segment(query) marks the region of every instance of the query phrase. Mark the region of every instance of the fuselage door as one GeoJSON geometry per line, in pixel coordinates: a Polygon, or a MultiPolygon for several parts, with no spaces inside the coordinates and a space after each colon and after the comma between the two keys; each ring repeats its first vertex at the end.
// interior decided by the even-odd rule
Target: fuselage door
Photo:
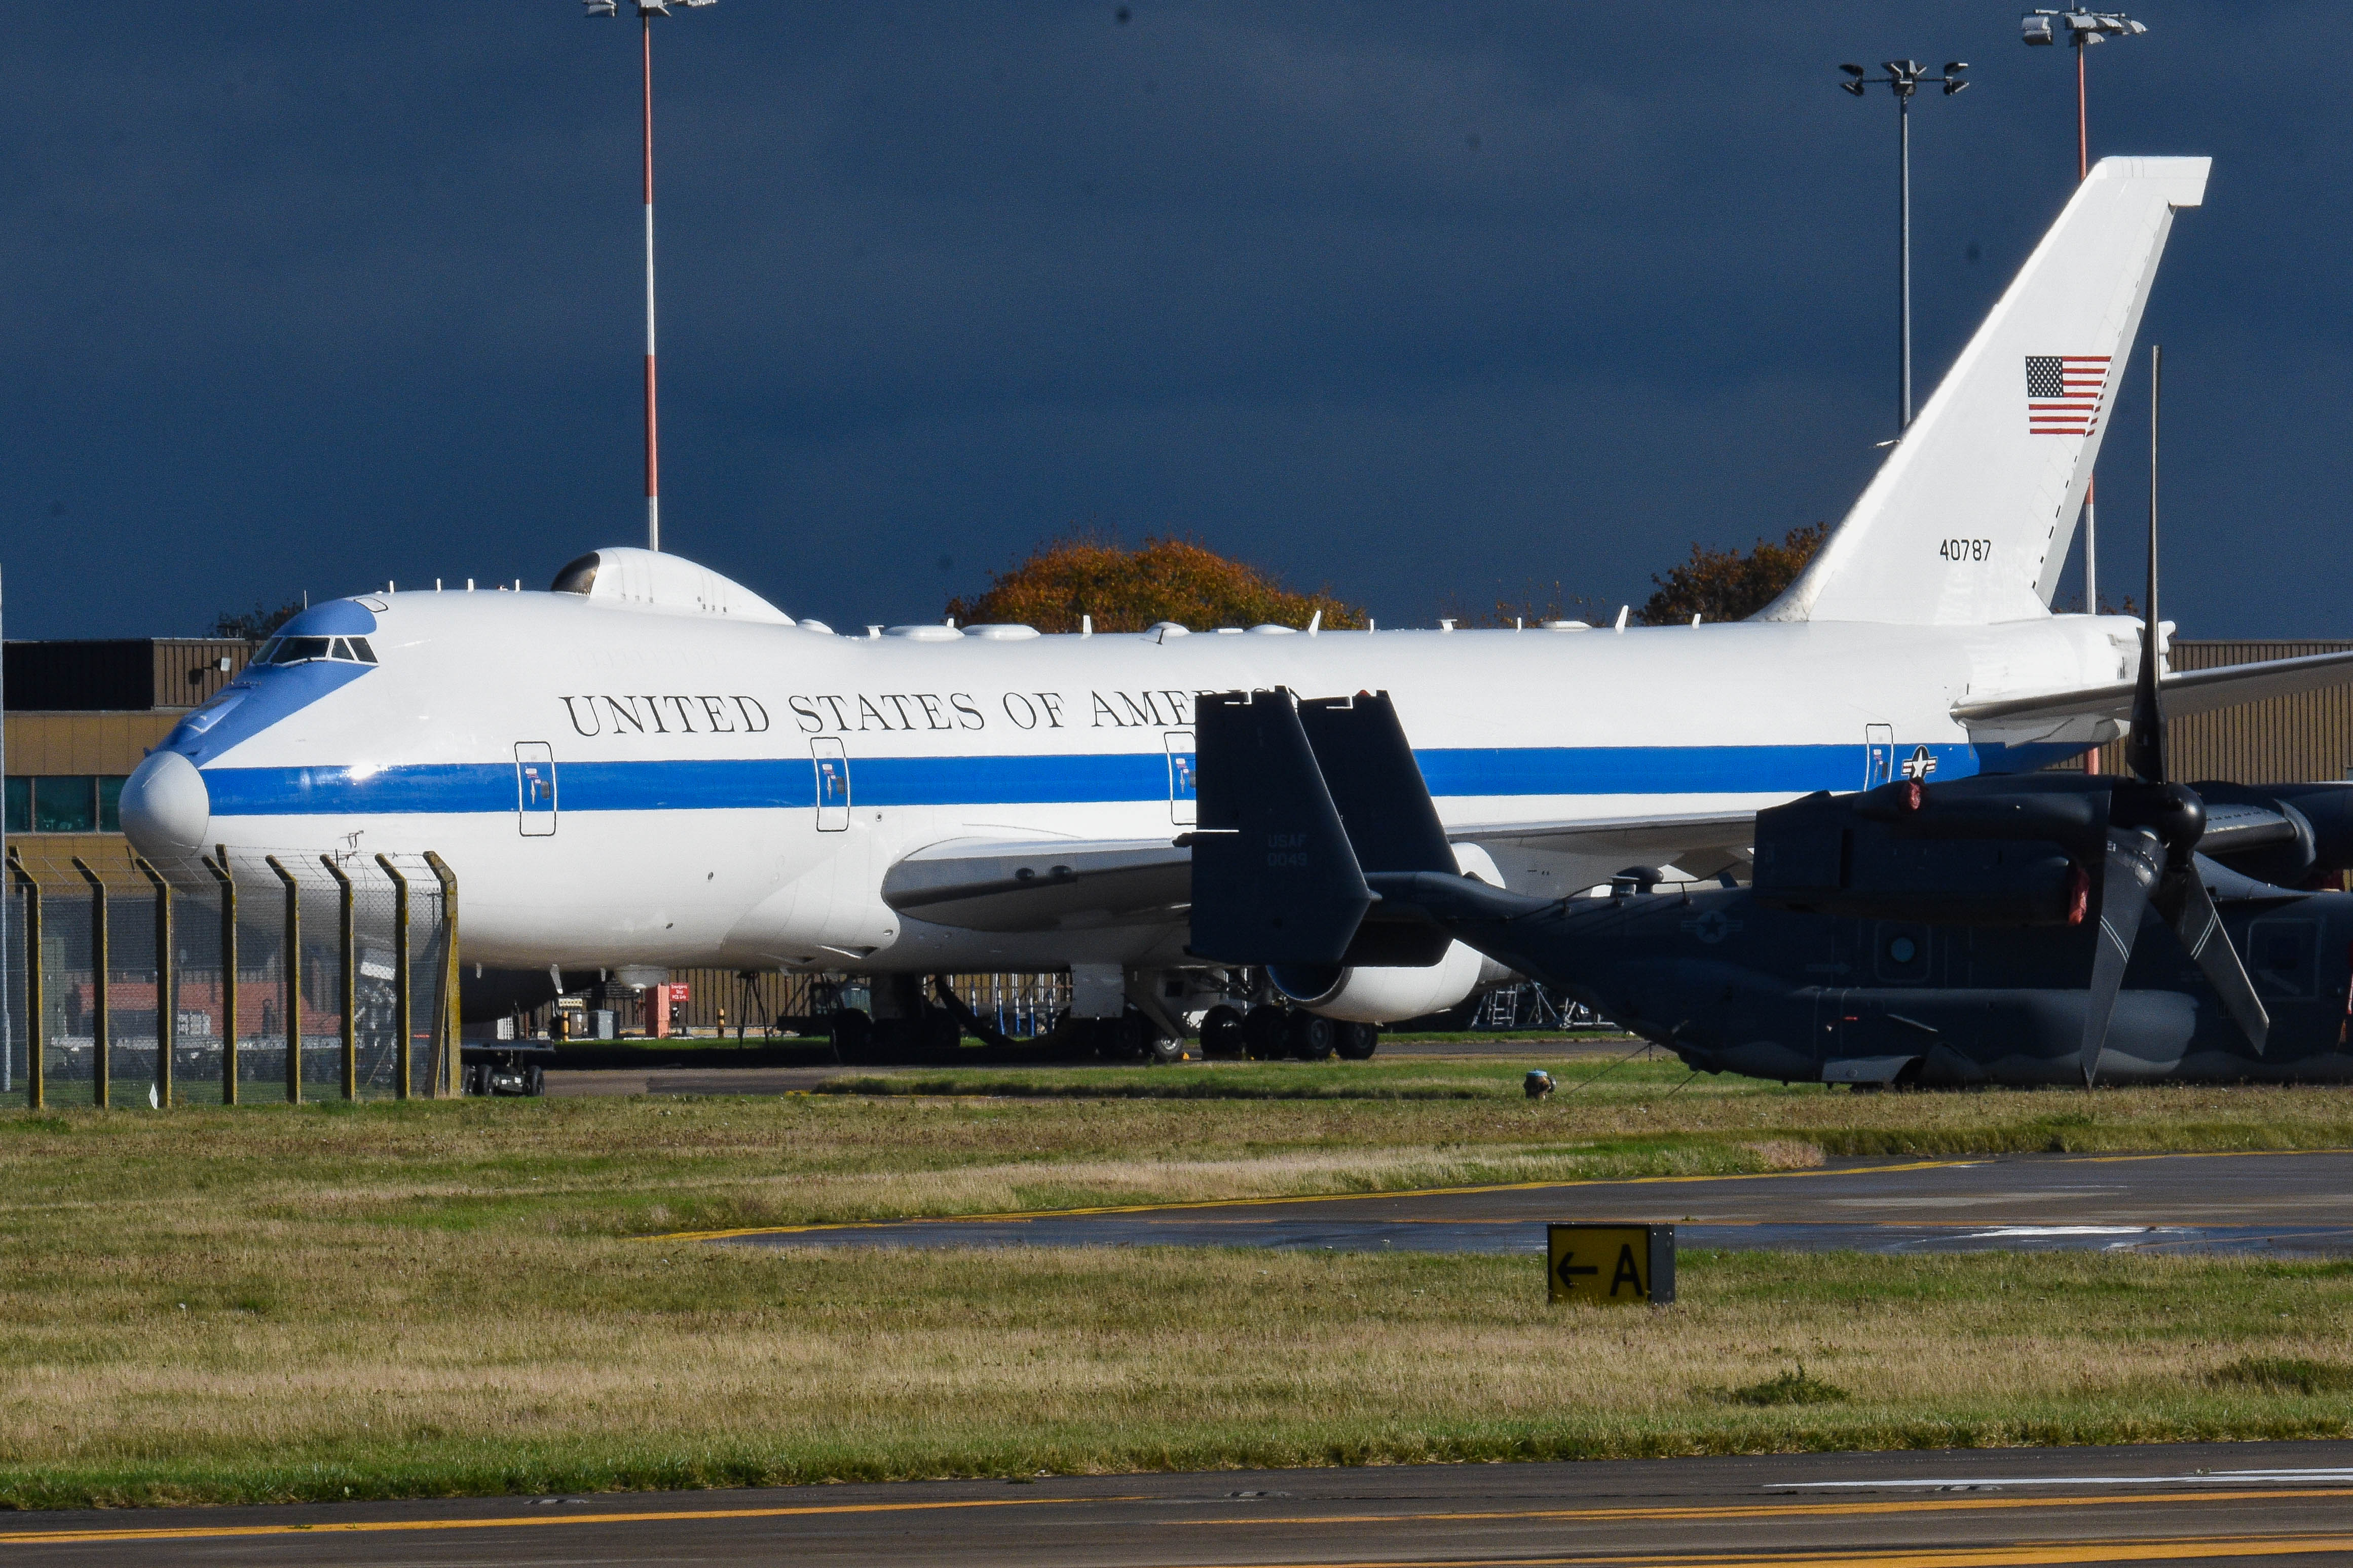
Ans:
{"type": "Polygon", "coordinates": [[[849,827],[851,799],[849,763],[842,742],[837,737],[818,737],[811,742],[814,772],[817,827],[819,832],[845,831],[849,827]]]}
{"type": "Polygon", "coordinates": [[[1194,736],[1192,731],[1170,731],[1164,735],[1167,759],[1170,814],[1173,825],[1192,826],[1197,822],[1197,812],[1194,736]]]}
{"type": "Polygon", "coordinates": [[[1894,747],[1892,725],[1881,723],[1866,724],[1865,773],[1862,787],[1865,790],[1891,782],[1894,775],[1894,747]]]}
{"type": "Polygon", "coordinates": [[[514,748],[517,778],[519,830],[524,836],[536,837],[554,836],[557,826],[557,786],[555,764],[551,745],[545,742],[517,742],[514,748]]]}
{"type": "Polygon", "coordinates": [[[1814,1029],[1814,1058],[1819,1062],[1826,1062],[1844,1054],[1849,996],[1847,989],[1824,986],[1816,991],[1814,1029]]]}

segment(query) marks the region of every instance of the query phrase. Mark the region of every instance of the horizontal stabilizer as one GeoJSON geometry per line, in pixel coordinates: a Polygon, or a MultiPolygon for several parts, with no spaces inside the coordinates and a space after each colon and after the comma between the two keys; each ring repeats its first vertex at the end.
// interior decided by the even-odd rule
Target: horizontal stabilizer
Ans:
{"type": "MultiPolygon", "coordinates": [[[[2353,650],[2230,666],[2162,676],[2159,684],[2164,711],[2170,718],[2204,713],[2243,703],[2310,691],[2353,681],[2353,650]]],[[[2099,687],[1956,704],[1952,714],[1979,739],[2030,734],[2037,725],[2088,717],[2125,721],[2130,718],[2135,689],[2132,682],[2113,682],[2099,687]]]]}

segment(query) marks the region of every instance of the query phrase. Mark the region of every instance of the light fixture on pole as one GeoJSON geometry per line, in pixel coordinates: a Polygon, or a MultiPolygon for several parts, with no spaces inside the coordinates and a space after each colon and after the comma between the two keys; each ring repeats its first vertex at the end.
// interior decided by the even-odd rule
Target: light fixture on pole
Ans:
{"type": "MultiPolygon", "coordinates": [[[[695,8],[715,4],[717,0],[631,0],[641,24],[643,174],[645,290],[644,426],[648,549],[659,552],[654,247],[653,128],[650,58],[650,23],[655,16],[671,16],[674,6],[695,8]]],[[[582,0],[589,17],[617,16],[617,0],[582,0]]]]}
{"type": "MultiPolygon", "coordinates": [[[[2029,46],[2054,47],[2063,33],[2074,52],[2078,121],[2078,182],[2088,177],[2088,125],[2084,50],[2109,38],[2145,35],[2146,25],[2122,13],[2038,10],[2021,16],[2021,40],[2029,46]]],[[[2088,481],[2084,509],[2085,614],[2097,614],[2096,574],[2095,476],[2088,481]]]]}
{"type": "Polygon", "coordinates": [[[1900,437],[1913,420],[1911,249],[1910,246],[1911,191],[1909,174],[1909,106],[1914,94],[1923,83],[1941,84],[1943,95],[1950,98],[1970,84],[1960,75],[1968,68],[1966,61],[1947,62],[1941,76],[1928,76],[1925,65],[1908,59],[1883,62],[1887,76],[1868,77],[1862,66],[1848,63],[1838,68],[1850,79],[1840,84],[1842,89],[1860,99],[1870,86],[1888,85],[1899,107],[1899,248],[1900,309],[1898,408],[1900,437]]]}

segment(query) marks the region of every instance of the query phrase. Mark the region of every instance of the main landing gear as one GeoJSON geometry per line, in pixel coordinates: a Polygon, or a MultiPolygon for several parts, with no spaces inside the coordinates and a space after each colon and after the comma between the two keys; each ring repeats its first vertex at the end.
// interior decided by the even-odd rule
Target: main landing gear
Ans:
{"type": "Polygon", "coordinates": [[[1379,1041],[1378,1026],[1327,1018],[1318,1014],[1267,1003],[1244,1010],[1224,1004],[1211,1009],[1200,1026],[1204,1057],[1214,1059],[1363,1060],[1374,1056],[1379,1041]]]}

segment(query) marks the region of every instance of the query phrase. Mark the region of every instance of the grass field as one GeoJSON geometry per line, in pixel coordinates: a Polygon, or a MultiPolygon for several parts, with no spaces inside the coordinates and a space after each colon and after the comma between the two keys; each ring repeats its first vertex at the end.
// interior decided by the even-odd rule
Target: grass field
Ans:
{"type": "Polygon", "coordinates": [[[0,1115],[0,1505],[489,1491],[1165,1466],[2341,1433],[2353,1425],[2353,1265],[2086,1256],[1917,1258],[1685,1254],[1680,1304],[1666,1311],[1551,1309],[1534,1260],[1187,1252],[803,1253],[643,1241],[646,1232],[698,1226],[1504,1179],[1799,1166],[1841,1152],[2353,1145],[2353,1095],[2314,1089],[1867,1096],[1699,1079],[1633,1062],[1585,1092],[1531,1105],[1517,1091],[1521,1064],[1406,1062],[1029,1074],[1029,1097],[988,1099],[916,1075],[889,1097],[559,1100],[0,1115]],[[1140,1081],[1188,1096],[1222,1073],[1265,1099],[1073,1097],[1062,1079],[1140,1081]],[[1825,1403],[1755,1403],[1821,1384],[1843,1393],[1825,1403]]]}

